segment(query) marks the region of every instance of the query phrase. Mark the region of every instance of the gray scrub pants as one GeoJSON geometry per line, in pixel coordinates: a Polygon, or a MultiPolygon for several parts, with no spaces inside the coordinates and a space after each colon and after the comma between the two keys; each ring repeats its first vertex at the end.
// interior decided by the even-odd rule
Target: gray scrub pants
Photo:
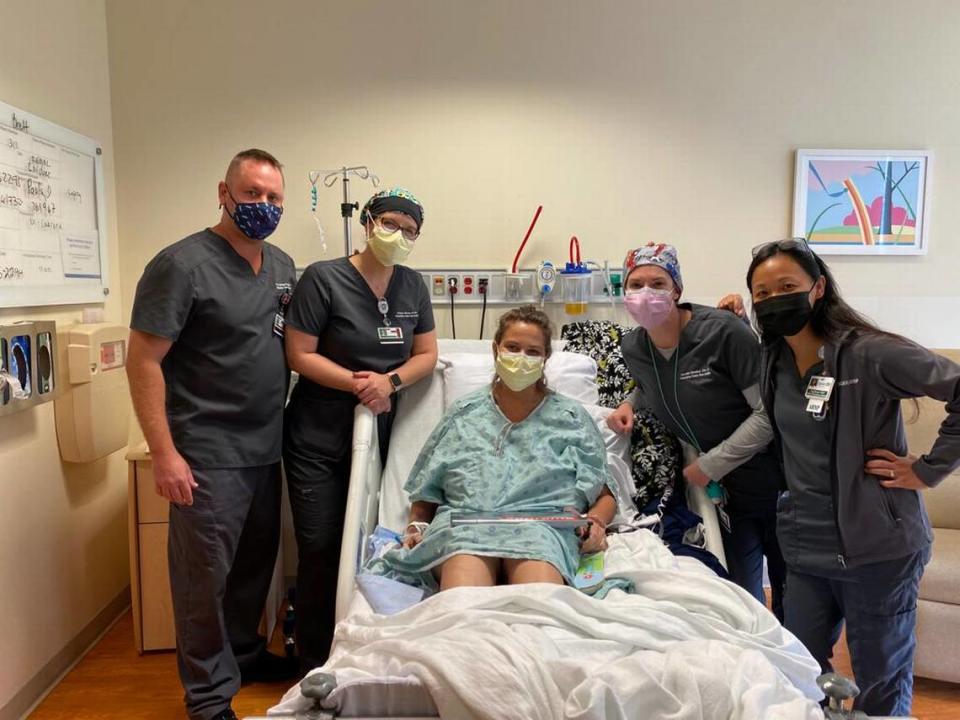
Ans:
{"type": "Polygon", "coordinates": [[[185,702],[190,720],[209,720],[228,708],[241,683],[240,669],[249,667],[265,648],[266,640],[257,632],[273,572],[279,544],[281,486],[280,463],[257,467],[226,469],[191,469],[198,486],[193,491],[193,506],[171,505],[168,548],[171,587],[176,629],[178,670],[185,693],[185,702]]]}

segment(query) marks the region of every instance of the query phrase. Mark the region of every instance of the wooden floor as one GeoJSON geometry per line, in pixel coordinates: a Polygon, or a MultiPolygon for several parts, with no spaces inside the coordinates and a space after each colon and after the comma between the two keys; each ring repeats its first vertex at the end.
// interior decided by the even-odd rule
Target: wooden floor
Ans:
{"type": "MultiPolygon", "coordinates": [[[[96,646],[63,680],[28,718],[32,720],[104,720],[110,718],[128,720],[187,719],[183,703],[183,692],[178,679],[175,654],[171,652],[157,652],[140,655],[135,651],[131,613],[129,609],[96,646]]],[[[265,715],[268,708],[275,704],[292,683],[265,684],[253,683],[243,687],[232,705],[238,716],[265,715]]],[[[276,637],[271,650],[279,653],[276,637]]]]}
{"type": "MultiPolygon", "coordinates": [[[[52,692],[30,717],[34,720],[101,720],[112,718],[127,720],[186,718],[182,702],[182,692],[177,675],[175,657],[172,652],[138,655],[134,648],[131,614],[129,610],[114,626],[101,641],[52,692]]],[[[914,715],[921,720],[960,720],[960,686],[917,678],[915,686],[914,715]]],[[[262,714],[275,703],[287,688],[287,683],[275,684],[251,684],[244,687],[234,701],[234,709],[239,716],[262,714]]],[[[842,639],[836,657],[836,666],[839,671],[850,674],[849,658],[842,639]]],[[[277,649],[276,637],[273,650],[277,649]]]]}

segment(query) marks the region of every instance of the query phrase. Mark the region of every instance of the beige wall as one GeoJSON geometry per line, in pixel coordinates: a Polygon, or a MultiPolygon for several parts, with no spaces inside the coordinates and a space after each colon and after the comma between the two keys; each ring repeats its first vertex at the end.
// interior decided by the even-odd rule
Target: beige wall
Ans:
{"type": "MultiPolygon", "coordinates": [[[[950,0],[906,4],[889,0],[675,0],[575,2],[571,0],[362,2],[225,0],[37,0],[28,3],[0,0],[0,99],[100,140],[105,150],[110,260],[116,291],[105,304],[107,320],[126,322],[139,270],[161,247],[217,219],[215,185],[233,151],[256,144],[275,152],[287,166],[288,209],[276,239],[302,266],[321,257],[308,205],[307,171],[365,162],[387,183],[410,186],[427,205],[427,225],[411,263],[420,268],[506,266],[537,203],[546,209],[525,258],[562,260],[568,235],[578,233],[588,257],[619,262],[626,248],[653,239],[679,244],[689,295],[705,300],[741,286],[749,246],[789,233],[795,147],[925,148],[934,151],[930,254],[922,258],[830,260],[849,297],[884,323],[935,347],[960,347],[960,292],[958,288],[960,205],[951,200],[960,180],[960,100],[955,89],[960,5],[950,0]]],[[[125,470],[121,455],[80,468],[59,462],[50,404],[0,420],[0,639],[0,706],[126,585],[125,470]]],[[[340,253],[339,189],[321,190],[320,216],[329,232],[329,258],[340,253]]],[[[0,322],[32,318],[79,319],[81,307],[0,310],[0,322]]],[[[476,334],[476,314],[458,317],[461,333],[476,334]]],[[[354,197],[362,202],[372,188],[355,182],[354,197]]],[[[448,317],[439,311],[441,333],[449,333],[448,317]]]]}
{"type": "MultiPolygon", "coordinates": [[[[960,346],[960,327],[944,328],[940,319],[960,313],[956,274],[960,253],[953,229],[960,226],[960,205],[950,200],[960,180],[960,102],[954,85],[960,56],[960,5],[952,0],[899,3],[892,0],[675,0],[575,2],[571,0],[362,2],[187,0],[107,0],[121,226],[124,242],[124,312],[128,312],[138,270],[159,248],[216,219],[215,185],[231,152],[254,144],[273,150],[287,166],[288,208],[276,240],[302,265],[321,257],[309,208],[307,171],[366,162],[387,182],[408,185],[424,200],[427,212],[426,229],[411,262],[418,267],[507,265],[537,203],[546,207],[526,257],[562,260],[568,235],[578,233],[588,256],[621,262],[626,248],[653,239],[679,244],[689,293],[706,299],[742,286],[750,246],[789,234],[794,152],[796,147],[926,148],[934,151],[930,255],[920,258],[831,260],[846,293],[882,322],[933,346],[960,346]]],[[[331,239],[329,258],[340,251],[339,189],[322,191],[320,210],[331,239]]],[[[363,201],[371,186],[355,182],[354,196],[363,201]]]]}
{"type": "MultiPolygon", "coordinates": [[[[52,403],[0,418],[0,655],[0,708],[129,584],[125,516],[126,469],[121,452],[91,465],[73,466],[60,463],[52,403]]],[[[0,99],[100,141],[104,149],[111,272],[120,273],[116,227],[110,94],[104,0],[38,0],[30,3],[0,0],[0,99]]],[[[0,309],[0,323],[28,319],[55,319],[60,325],[80,319],[81,307],[54,307],[31,309],[0,309]]],[[[122,317],[119,291],[106,302],[106,316],[115,322],[122,317]]]]}

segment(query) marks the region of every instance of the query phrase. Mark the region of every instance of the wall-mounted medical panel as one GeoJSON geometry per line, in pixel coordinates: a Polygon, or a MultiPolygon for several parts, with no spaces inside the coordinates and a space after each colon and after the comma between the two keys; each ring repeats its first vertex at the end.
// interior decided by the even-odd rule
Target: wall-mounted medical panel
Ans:
{"type": "Polygon", "coordinates": [[[126,327],[105,323],[72,325],[62,329],[59,340],[63,371],[59,380],[62,391],[56,402],[56,427],[61,456],[67,462],[83,463],[91,462],[123,448],[127,445],[131,409],[125,367],[126,363],[128,331],[126,327]]]}
{"type": "Polygon", "coordinates": [[[32,321],[0,326],[0,416],[17,412],[56,398],[58,389],[57,336],[56,323],[51,321],[32,321]]]}
{"type": "MultiPolygon", "coordinates": [[[[514,273],[493,269],[417,269],[435,305],[449,305],[452,296],[455,306],[504,305],[518,305],[526,303],[563,303],[566,286],[571,282],[559,268],[547,280],[542,277],[544,270],[542,265],[539,269],[521,269],[514,273]]],[[[618,268],[597,268],[576,278],[584,287],[582,293],[588,302],[605,302],[618,301],[622,293],[622,270],[618,268]]]]}

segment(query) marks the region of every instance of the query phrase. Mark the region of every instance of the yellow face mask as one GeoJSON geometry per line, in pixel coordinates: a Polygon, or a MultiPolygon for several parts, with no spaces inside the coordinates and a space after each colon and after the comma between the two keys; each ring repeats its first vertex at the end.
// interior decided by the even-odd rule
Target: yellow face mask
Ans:
{"type": "Polygon", "coordinates": [[[367,243],[376,259],[384,266],[389,267],[404,262],[414,247],[414,242],[406,239],[400,229],[391,233],[375,222],[371,236],[367,238],[367,243]]]}
{"type": "Polygon", "coordinates": [[[544,358],[525,355],[521,353],[511,353],[500,350],[497,355],[496,362],[496,371],[499,378],[507,387],[516,392],[520,392],[540,380],[543,376],[544,358]]]}

